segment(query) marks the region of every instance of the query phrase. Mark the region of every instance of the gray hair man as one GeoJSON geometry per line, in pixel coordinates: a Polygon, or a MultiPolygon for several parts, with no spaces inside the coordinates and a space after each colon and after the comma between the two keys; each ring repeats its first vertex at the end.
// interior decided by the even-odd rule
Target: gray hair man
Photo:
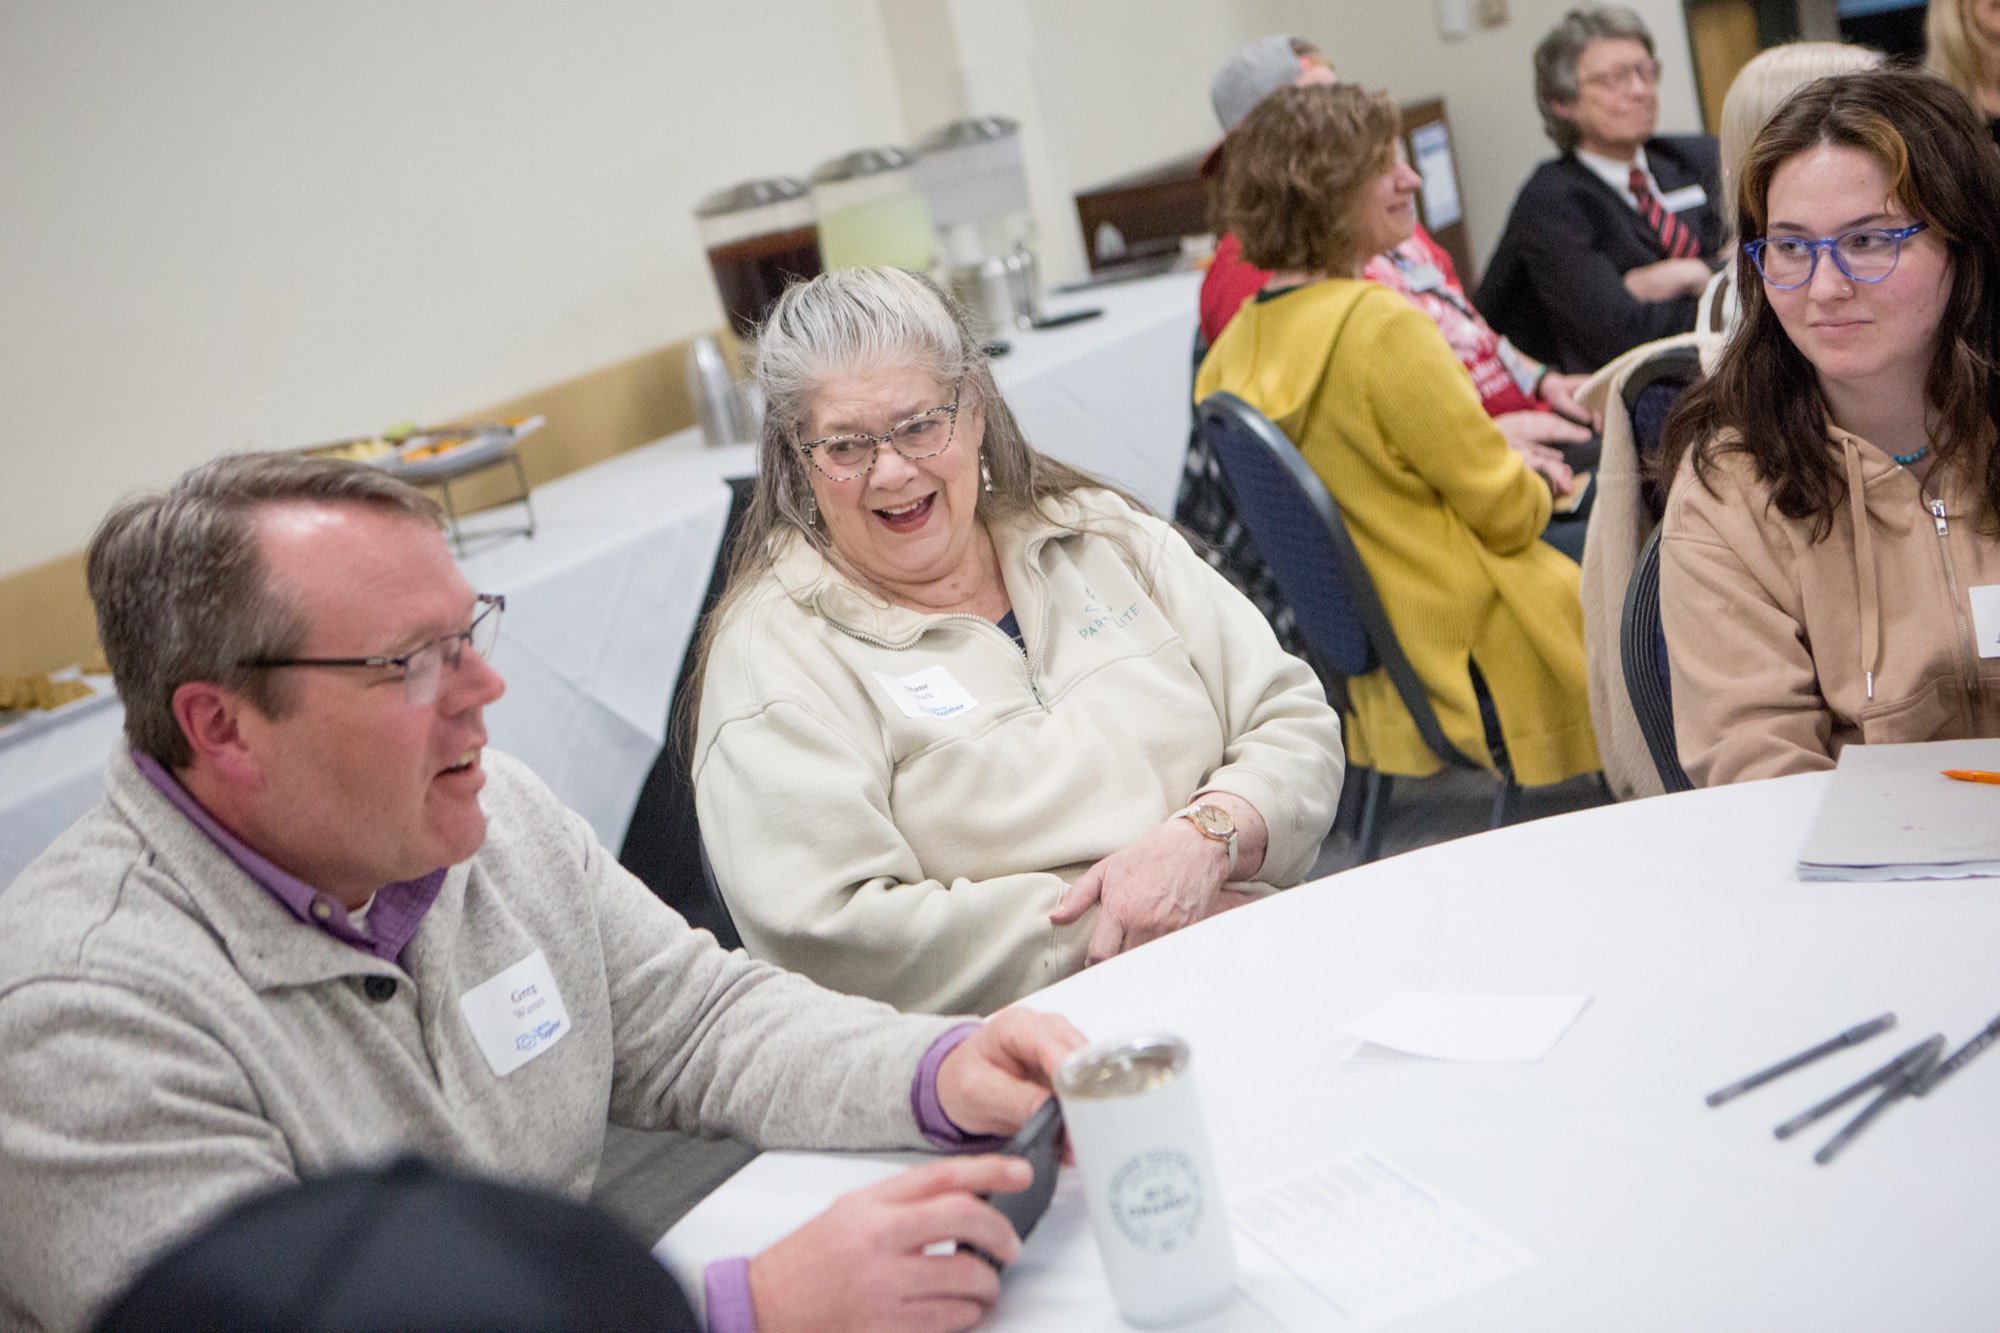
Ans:
{"type": "Polygon", "coordinates": [[[1520,192],[1476,300],[1489,321],[1526,351],[1568,372],[1587,373],[1638,344],[1693,329],[1697,298],[1707,282],[1723,242],[1718,153],[1712,136],[1657,136],[1661,69],[1650,32],[1631,9],[1610,6],[1570,10],[1538,45],[1534,57],[1535,97],[1546,132],[1562,154],[1539,167],[1520,192]]]}
{"type": "MultiPolygon", "coordinates": [[[[475,594],[452,561],[427,498],[364,466],[271,455],[221,458],[113,511],[90,544],[89,574],[105,648],[128,709],[128,742],[108,764],[105,799],[0,895],[0,1328],[76,1329],[159,1249],[257,1190],[408,1153],[580,1195],[595,1178],[606,1123],[732,1135],[763,1146],[967,1148],[1017,1127],[1045,1097],[1049,1072],[1082,1038],[1056,1017],[1018,1012],[983,1025],[900,1015],[722,949],[661,904],[521,765],[487,749],[482,711],[505,687],[487,660],[503,602],[475,594]]],[[[707,1273],[708,1319],[715,1330],[795,1326],[963,1328],[998,1297],[994,1270],[975,1256],[926,1257],[925,1244],[958,1240],[1007,1261],[1019,1252],[1011,1226],[976,1194],[1023,1187],[1020,1162],[965,1155],[856,1193],[757,1257],[720,1263],[707,1273]]]]}

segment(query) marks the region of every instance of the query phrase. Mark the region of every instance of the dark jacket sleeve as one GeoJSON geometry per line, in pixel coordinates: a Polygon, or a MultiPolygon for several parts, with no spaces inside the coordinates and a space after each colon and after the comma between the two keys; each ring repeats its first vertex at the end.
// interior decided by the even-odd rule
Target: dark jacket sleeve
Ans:
{"type": "Polygon", "coordinates": [[[1693,329],[1698,298],[1688,295],[1666,301],[1641,301],[1624,288],[1623,273],[1656,259],[1634,249],[1601,202],[1586,197],[1585,191],[1598,191],[1609,202],[1625,207],[1597,180],[1537,175],[1547,193],[1533,213],[1540,225],[1523,230],[1520,240],[1526,277],[1561,350],[1564,370],[1576,373],[1592,371],[1641,343],[1693,329]]]}

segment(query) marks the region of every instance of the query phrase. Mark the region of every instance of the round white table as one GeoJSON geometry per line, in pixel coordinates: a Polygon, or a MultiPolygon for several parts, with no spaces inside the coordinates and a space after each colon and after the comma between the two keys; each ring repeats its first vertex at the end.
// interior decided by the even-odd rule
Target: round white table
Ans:
{"type": "MultiPolygon", "coordinates": [[[[1812,775],[1610,806],[1458,840],[1352,870],[1204,923],[1050,987],[1026,1003],[1065,1014],[1092,1037],[1163,1028],[1189,1038],[1224,1187],[1236,1195],[1360,1147],[1371,1148],[1536,1252],[1532,1271],[1397,1324],[1412,1331],[1959,1329],[2000,1325],[2000,1292],[1982,1258],[2000,1223],[2000,1052],[1974,1062],[1924,1100],[1897,1105],[1827,1168],[1810,1155],[1862,1102],[1779,1144],[1771,1127],[1937,1030],[1953,1049],[2000,1011],[2000,971],[1982,957],[2000,933],[2000,884],[1978,880],[1865,884],[1800,883],[1792,868],[1826,778],[1812,775]],[[1343,1027],[1399,991],[1593,995],[1589,1009],[1542,1063],[1474,1065],[1408,1058],[1349,1061],[1343,1027]],[[1892,1031],[1712,1110],[1704,1094],[1888,1009],[1901,1019],[1892,1031]]],[[[915,1158],[770,1153],[760,1157],[668,1232],[658,1253],[687,1280],[708,1260],[761,1248],[845,1191],[915,1158]]],[[[1071,1171],[1006,1284],[993,1329],[1120,1330],[1071,1171]]],[[[1197,1330],[1266,1330],[1280,1327],[1243,1296],[1197,1330]]]]}

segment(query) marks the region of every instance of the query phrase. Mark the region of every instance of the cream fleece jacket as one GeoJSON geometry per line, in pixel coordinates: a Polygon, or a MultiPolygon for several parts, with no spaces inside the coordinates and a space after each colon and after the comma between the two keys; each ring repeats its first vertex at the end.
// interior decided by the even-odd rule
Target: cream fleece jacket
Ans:
{"type": "Polygon", "coordinates": [[[1580,402],[1603,415],[1602,449],[1596,475],[1596,489],[1581,566],[1580,590],[1591,717],[1606,780],[1620,801],[1661,794],[1664,790],[1632,705],[1622,669],[1621,634],[1625,599],[1638,556],[1654,526],[1643,498],[1644,464],[1638,452],[1631,418],[1621,399],[1626,382],[1637,369],[1660,352],[1683,345],[1696,348],[1705,373],[1712,370],[1723,344],[1719,337],[1695,332],[1641,345],[1598,370],[1577,395],[1580,402]]]}
{"type": "Polygon", "coordinates": [[[1080,968],[1095,914],[1061,929],[1046,920],[1066,885],[1099,859],[1132,844],[1203,790],[1233,793],[1257,808],[1270,830],[1259,888],[1294,883],[1309,870],[1333,817],[1344,768],[1338,720],[1310,668],[1283,652],[1259,612],[1202,561],[1170,526],[1096,490],[1049,502],[1046,520],[1000,527],[992,534],[1027,654],[993,623],[971,615],[920,615],[869,595],[793,534],[764,584],[738,605],[716,638],[704,680],[693,769],[703,840],[748,949],[834,987],[925,1012],[991,1011],[1080,968]]]}
{"type": "Polygon", "coordinates": [[[734,1136],[766,1146],[925,1147],[909,1102],[918,1061],[948,1022],[899,1016],[722,949],[665,907],[598,845],[589,829],[518,763],[487,750],[489,839],[472,860],[453,869],[399,964],[377,960],[299,922],[147,783],[122,747],[108,765],[106,798],[0,895],[0,1329],[78,1329],[152,1254],[245,1194],[339,1167],[414,1151],[452,1165],[583,1195],[595,1179],[606,1122],[734,1136]],[[573,1026],[525,1064],[496,1077],[461,1014],[460,996],[540,950],[573,1026]],[[378,1003],[363,988],[368,977],[393,978],[394,994],[378,1003]]]}
{"type": "MultiPolygon", "coordinates": [[[[1661,616],[1669,648],[1677,744],[1683,764],[1695,785],[1704,786],[1831,768],[1842,745],[2000,736],[2000,656],[1981,656],[1971,600],[1979,588],[2000,591],[2000,541],[1981,529],[1979,496],[1958,477],[1933,468],[1925,484],[1879,449],[1853,434],[1830,427],[1829,445],[1849,485],[1826,538],[1814,543],[1808,522],[1779,515],[1745,453],[1720,453],[1705,487],[1685,459],[1667,502],[1661,550],[1661,616]]],[[[1986,647],[2000,655],[1991,624],[1986,647]]]]}

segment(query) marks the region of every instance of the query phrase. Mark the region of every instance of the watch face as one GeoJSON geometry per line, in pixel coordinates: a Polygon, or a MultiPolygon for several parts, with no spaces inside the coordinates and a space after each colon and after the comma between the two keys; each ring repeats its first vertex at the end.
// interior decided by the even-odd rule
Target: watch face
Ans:
{"type": "Polygon", "coordinates": [[[1232,836],[1236,831],[1233,819],[1226,811],[1214,806],[1202,805],[1194,808],[1189,816],[1200,830],[1212,839],[1225,840],[1232,836]]]}

